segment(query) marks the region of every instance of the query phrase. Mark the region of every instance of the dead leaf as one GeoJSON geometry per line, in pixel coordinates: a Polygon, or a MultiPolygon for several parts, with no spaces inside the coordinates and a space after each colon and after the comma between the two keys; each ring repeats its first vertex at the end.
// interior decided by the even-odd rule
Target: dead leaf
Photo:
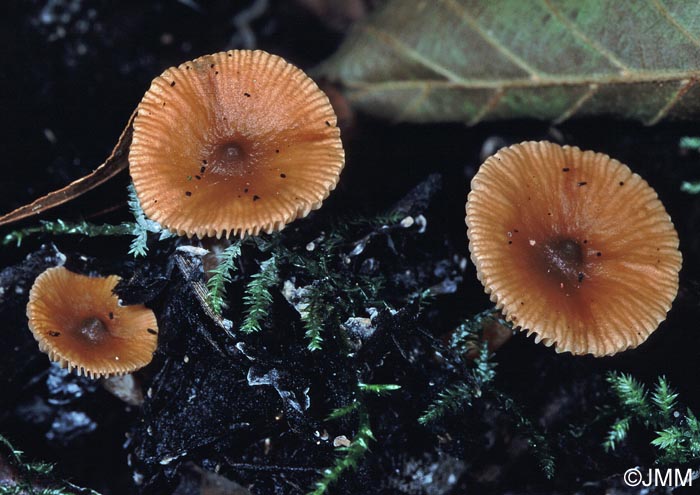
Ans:
{"type": "Polygon", "coordinates": [[[700,3],[666,0],[642,2],[554,0],[516,2],[504,0],[392,0],[355,26],[337,52],[315,72],[342,85],[347,98],[360,111],[398,121],[423,122],[465,122],[471,125],[483,121],[526,117],[561,122],[574,117],[608,115],[654,124],[664,119],[693,119],[700,116],[700,3]]]}

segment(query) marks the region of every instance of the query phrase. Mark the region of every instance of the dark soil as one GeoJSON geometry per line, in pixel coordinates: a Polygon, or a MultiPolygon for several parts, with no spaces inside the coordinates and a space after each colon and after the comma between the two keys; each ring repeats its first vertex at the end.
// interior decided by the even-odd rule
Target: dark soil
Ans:
{"type": "MultiPolygon", "coordinates": [[[[367,395],[364,400],[375,439],[355,470],[345,473],[328,493],[349,494],[576,493],[638,493],[622,486],[618,475],[633,466],[653,466],[656,452],[641,432],[611,455],[600,447],[612,419],[613,400],[604,376],[609,369],[628,372],[648,383],[665,374],[685,405],[700,412],[699,316],[700,201],[680,190],[681,181],[699,179],[700,155],[679,149],[679,138],[697,133],[697,125],[665,123],[652,128],[608,119],[576,121],[555,127],[536,121],[511,121],[468,128],[461,125],[395,125],[359,115],[343,132],[347,163],[339,185],[321,209],[274,238],[292,252],[310,256],[306,246],[352,219],[394,214],[427,218],[427,229],[362,222],[344,224],[342,240],[329,265],[340,277],[381,276],[387,284],[378,294],[396,314],[380,305],[370,333],[360,338],[335,327],[325,329],[323,350],[309,353],[299,314],[277,288],[262,332],[251,336],[230,335],[209,316],[192,289],[202,278],[201,258],[175,249],[188,240],[153,241],[146,260],[128,256],[130,238],[38,237],[0,248],[0,318],[5,345],[0,346],[0,432],[30,459],[56,463],[55,477],[108,494],[197,494],[212,471],[236,483],[218,493],[303,494],[338,457],[332,439],[357,434],[358,415],[325,422],[330,411],[357,399],[356,382],[399,384],[402,388],[384,396],[367,395]],[[463,210],[469,183],[492,143],[503,145],[530,139],[546,139],[604,152],[629,165],[657,190],[679,233],[684,260],[679,293],[666,322],[638,349],[603,359],[558,354],[518,333],[497,352],[495,388],[509,396],[544,436],[555,461],[554,477],[547,480],[525,432],[494,394],[425,428],[416,421],[439,392],[462,377],[468,367],[444,345],[457,324],[491,307],[469,259],[463,210]],[[60,371],[39,351],[26,323],[27,293],[37,274],[66,257],[66,266],[82,273],[117,273],[126,280],[117,291],[126,302],[145,303],[155,311],[160,325],[159,347],[153,363],[134,376],[146,397],[143,406],[127,405],[94,381],[60,371]],[[422,305],[417,295],[431,286],[439,295],[422,305]],[[350,255],[363,242],[364,251],[350,255]]],[[[168,67],[206,53],[243,46],[233,19],[249,2],[27,0],[7,2],[0,29],[4,73],[0,80],[4,124],[0,140],[5,163],[0,181],[0,213],[12,210],[91,171],[105,159],[152,78],[168,67]]],[[[292,1],[271,1],[265,13],[251,24],[257,47],[281,55],[306,70],[332,53],[343,37],[292,1]]],[[[99,223],[131,220],[125,201],[128,177],[124,175],[51,213],[45,219],[87,219],[99,223]]],[[[247,243],[228,294],[230,304],[223,316],[240,325],[244,284],[270,254],[247,243]]],[[[314,284],[290,263],[281,268],[280,281],[296,280],[297,286],[314,284]]],[[[358,317],[369,317],[369,307],[352,307],[358,317]]]]}

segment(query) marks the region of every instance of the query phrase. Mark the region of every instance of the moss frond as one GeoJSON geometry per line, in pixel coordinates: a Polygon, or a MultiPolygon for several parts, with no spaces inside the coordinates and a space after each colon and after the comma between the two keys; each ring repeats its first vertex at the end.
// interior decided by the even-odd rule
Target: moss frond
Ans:
{"type": "MultiPolygon", "coordinates": [[[[4,447],[9,453],[9,458],[20,474],[14,479],[0,480],[0,493],[4,495],[24,495],[28,494],[37,495],[73,495],[77,492],[69,487],[73,486],[69,483],[60,483],[66,487],[53,486],[35,487],[31,479],[39,477],[40,479],[48,477],[52,472],[54,468],[54,464],[43,462],[25,462],[23,459],[23,452],[14,448],[10,441],[0,434],[0,445],[4,447]]],[[[89,489],[79,489],[80,493],[92,495],[101,495],[97,492],[89,489]]]]}
{"type": "Polygon", "coordinates": [[[664,465],[675,465],[689,462],[700,458],[700,423],[689,408],[683,413],[679,411],[678,399],[679,395],[673,390],[664,376],[658,377],[650,400],[647,388],[631,376],[623,373],[613,372],[608,375],[608,381],[611,385],[618,401],[623,415],[611,427],[603,445],[606,451],[612,451],[628,437],[632,425],[636,423],[654,431],[656,435],[650,444],[658,449],[657,463],[664,465]]]}
{"type": "Polygon", "coordinates": [[[382,396],[387,395],[391,392],[401,389],[401,386],[396,384],[368,384],[360,382],[358,383],[358,387],[361,392],[367,393],[371,393],[382,396]]]}
{"type": "Polygon", "coordinates": [[[375,440],[374,436],[371,429],[368,412],[363,408],[359,408],[359,423],[357,433],[352,440],[349,446],[336,447],[336,451],[339,455],[332,467],[323,470],[322,477],[315,484],[315,489],[307,495],[322,495],[326,494],[331,486],[339,480],[343,473],[349,470],[356,469],[359,462],[369,450],[370,443],[375,440]]]}
{"type": "Polygon", "coordinates": [[[627,438],[630,426],[630,418],[623,418],[615,421],[609,430],[606,439],[603,444],[605,451],[612,451],[622,442],[627,438]]]}
{"type": "Polygon", "coordinates": [[[547,479],[553,479],[555,472],[555,460],[548,439],[542,430],[531,420],[511,397],[499,391],[495,391],[491,394],[503,410],[510,413],[512,419],[514,420],[516,429],[526,438],[529,446],[537,460],[540,468],[547,479]]]}
{"type": "Polygon", "coordinates": [[[226,292],[225,285],[231,281],[232,274],[236,269],[236,261],[241,253],[241,241],[238,240],[225,249],[218,257],[219,263],[216,268],[210,271],[210,277],[207,282],[208,296],[207,300],[211,308],[216,314],[220,315],[225,302],[226,292]]]}
{"type": "Polygon", "coordinates": [[[101,225],[84,221],[76,222],[66,222],[60,219],[55,221],[41,221],[39,226],[30,227],[10,232],[3,238],[2,245],[16,244],[19,248],[24,238],[41,234],[64,235],[83,235],[88,237],[109,236],[126,236],[134,234],[135,224],[129,223],[124,223],[116,225],[105,224],[101,225]]]}
{"type": "Polygon", "coordinates": [[[133,184],[129,184],[128,189],[128,205],[131,213],[134,217],[135,221],[131,234],[135,236],[131,243],[129,253],[135,257],[145,257],[147,253],[148,249],[147,243],[148,239],[148,233],[154,233],[159,234],[159,240],[163,240],[175,235],[156,222],[147,218],[141,206],[133,184]]]}
{"type": "Polygon", "coordinates": [[[273,256],[261,263],[259,271],[252,275],[251,279],[246,288],[244,298],[244,302],[247,306],[245,318],[241,327],[241,331],[246,334],[261,331],[261,323],[267,314],[273,299],[270,289],[278,282],[278,271],[275,257],[273,256]]]}
{"type": "Polygon", "coordinates": [[[445,416],[448,412],[457,413],[467,407],[472,405],[472,401],[476,397],[474,384],[465,382],[461,382],[451,386],[439,393],[437,398],[432,402],[422,416],[419,417],[418,422],[423,425],[431,423],[445,416]]]}
{"type": "Polygon", "coordinates": [[[673,412],[677,407],[677,402],[678,394],[671,389],[665,376],[660,376],[653,392],[651,399],[663,421],[671,421],[673,412]]]}
{"type": "Polygon", "coordinates": [[[300,314],[301,319],[305,330],[305,336],[308,342],[307,347],[311,352],[321,350],[323,341],[322,333],[328,319],[332,314],[332,309],[325,303],[324,296],[324,292],[316,282],[308,288],[306,295],[306,300],[307,306],[300,314]]]}
{"type": "Polygon", "coordinates": [[[652,408],[648,398],[648,393],[645,387],[629,374],[612,372],[608,375],[607,380],[612,387],[622,406],[632,414],[648,423],[653,414],[652,408]]]}
{"type": "Polygon", "coordinates": [[[361,406],[361,402],[354,400],[348,404],[335,409],[330,413],[326,419],[328,421],[335,420],[348,415],[357,410],[361,406]]]}

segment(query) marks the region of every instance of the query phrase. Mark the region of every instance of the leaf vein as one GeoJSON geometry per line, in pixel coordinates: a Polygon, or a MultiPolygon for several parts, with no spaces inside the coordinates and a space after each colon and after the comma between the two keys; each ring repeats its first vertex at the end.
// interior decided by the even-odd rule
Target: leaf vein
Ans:
{"type": "Polygon", "coordinates": [[[686,29],[683,25],[681,25],[662,3],[658,0],[651,0],[654,5],[657,9],[670,24],[674,27],[687,39],[692,43],[695,47],[700,48],[700,40],[686,29]]]}
{"type": "Polygon", "coordinates": [[[639,71],[634,73],[632,78],[629,74],[612,74],[608,73],[576,76],[553,76],[537,81],[527,78],[466,80],[458,81],[432,80],[428,79],[390,80],[378,82],[350,81],[345,82],[346,87],[353,89],[364,89],[376,87],[387,89],[408,89],[426,84],[433,86],[448,88],[479,89],[517,89],[538,88],[556,86],[574,86],[596,84],[602,85],[623,84],[657,83],[687,80],[693,78],[700,78],[700,70],[688,70],[686,71],[639,71]]]}
{"type": "Polygon", "coordinates": [[[682,96],[686,94],[697,81],[698,80],[694,78],[679,81],[679,88],[669,100],[662,107],[653,118],[645,122],[645,124],[650,126],[655,124],[662,120],[682,97],[682,96]]]}
{"type": "Polygon", "coordinates": [[[395,37],[383,31],[374,28],[370,26],[364,26],[364,30],[371,35],[400,54],[420,64],[437,74],[442,76],[451,81],[462,84],[469,84],[470,81],[462,78],[457,74],[445,67],[432,61],[413,49],[404,44],[395,37]]]}
{"type": "Polygon", "coordinates": [[[475,125],[484,119],[497,105],[500,101],[504,94],[504,91],[501,89],[494,90],[492,95],[485,104],[475,115],[468,123],[469,126],[475,125]]]}
{"type": "Polygon", "coordinates": [[[510,62],[526,72],[534,79],[538,79],[542,77],[544,73],[538,70],[525,61],[523,58],[513,52],[499,40],[490,34],[482,27],[474,16],[469,13],[465,7],[454,0],[440,0],[444,4],[454,12],[476,32],[480,37],[504,56],[510,62]]]}
{"type": "Polygon", "coordinates": [[[569,119],[588,101],[596,94],[599,88],[599,84],[591,84],[586,92],[580,97],[567,109],[559,116],[553,120],[554,124],[559,124],[569,119]]]}
{"type": "Polygon", "coordinates": [[[558,9],[552,4],[551,0],[541,0],[546,9],[568,28],[573,35],[597,52],[617,68],[625,72],[631,72],[634,71],[615,56],[615,55],[596,41],[592,39],[582,32],[574,22],[568,18],[558,9]]]}
{"type": "MultiPolygon", "coordinates": [[[[349,100],[370,113],[395,120],[419,122],[449,120],[475,124],[484,120],[531,115],[559,123],[584,113],[597,114],[609,112],[653,124],[674,114],[700,86],[700,68],[695,57],[700,51],[700,33],[693,29],[694,8],[677,9],[672,0],[644,0],[643,10],[632,22],[630,9],[613,1],[594,8],[565,8],[569,0],[540,0],[535,13],[527,17],[521,7],[511,10],[504,1],[502,16],[522,25],[522,31],[501,30],[500,6],[482,11],[482,0],[388,0],[387,7],[354,30],[336,57],[323,65],[323,72],[342,86],[349,100]],[[554,48],[553,55],[568,60],[563,68],[544,60],[547,54],[533,51],[554,48]],[[682,50],[678,51],[666,43],[669,39],[659,32],[670,34],[682,50]],[[526,36],[538,36],[538,41],[528,48],[526,36]],[[447,24],[454,25],[446,30],[438,28],[447,24]]],[[[696,114],[691,108],[677,116],[688,118],[696,114]]]]}
{"type": "Polygon", "coordinates": [[[422,88],[418,94],[414,98],[404,109],[397,117],[395,121],[400,122],[411,113],[419,108],[422,103],[427,99],[430,94],[430,89],[428,84],[422,86],[422,88]]]}

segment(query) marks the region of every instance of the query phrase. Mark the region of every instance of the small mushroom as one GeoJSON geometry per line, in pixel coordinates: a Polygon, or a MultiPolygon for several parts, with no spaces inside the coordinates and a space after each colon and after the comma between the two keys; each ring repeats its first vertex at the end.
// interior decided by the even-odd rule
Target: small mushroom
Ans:
{"type": "Polygon", "coordinates": [[[326,96],[306,74],[277,56],[261,51],[234,50],[205,56],[169,69],[155,79],[139,105],[133,126],[133,139],[129,153],[130,171],[142,208],[150,218],[180,235],[205,237],[254,234],[274,231],[320,207],[322,202],[335,187],[344,164],[344,153],[335,114],[326,96]]]}
{"type": "Polygon", "coordinates": [[[106,277],[91,277],[73,273],[63,267],[54,267],[43,272],[35,281],[30,292],[27,313],[30,328],[42,351],[46,353],[52,361],[59,362],[62,368],[76,369],[79,375],[86,375],[93,378],[103,376],[120,375],[140,369],[150,362],[156,349],[158,329],[156,318],[151,310],[142,305],[120,306],[118,297],[112,292],[121,278],[114,275],[106,277]]]}
{"type": "Polygon", "coordinates": [[[576,354],[610,355],[642,344],[665,318],[677,293],[682,256],[678,249],[679,239],[671,220],[654,190],[640,177],[623,164],[607,155],[546,142],[526,142],[502,149],[486,160],[473,179],[466,207],[466,218],[471,256],[484,289],[509,321],[558,351],[576,354]]]}

